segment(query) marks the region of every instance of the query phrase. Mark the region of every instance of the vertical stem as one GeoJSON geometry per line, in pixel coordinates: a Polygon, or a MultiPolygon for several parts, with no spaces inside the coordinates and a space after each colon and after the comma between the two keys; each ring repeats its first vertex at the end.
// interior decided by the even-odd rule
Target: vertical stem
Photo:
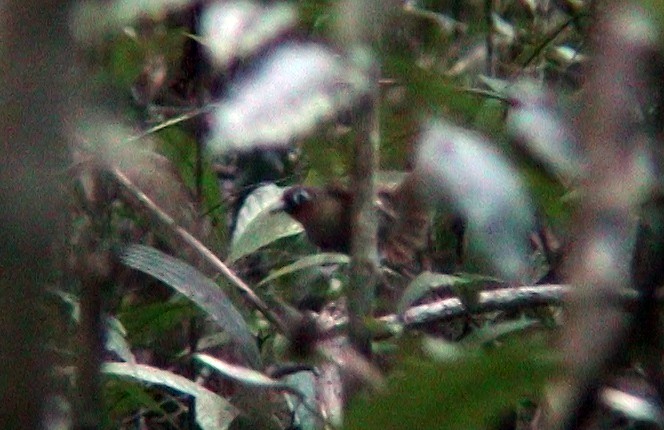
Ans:
{"type": "MultiPolygon", "coordinates": [[[[84,267],[87,277],[80,273],[82,291],[80,300],[81,316],[79,324],[79,340],[78,345],[80,349],[77,353],[77,361],[75,415],[75,430],[98,429],[101,423],[101,387],[100,370],[105,338],[104,326],[102,318],[102,290],[111,286],[88,267],[84,267]]],[[[79,265],[88,264],[93,267],[93,262],[99,254],[92,251],[89,261],[84,262],[80,258],[79,265]]]]}
{"type": "Polygon", "coordinates": [[[44,406],[49,394],[51,364],[45,347],[50,317],[44,308],[45,284],[53,281],[58,272],[53,244],[60,242],[64,198],[60,179],[66,166],[66,137],[63,131],[67,109],[72,109],[68,82],[71,60],[68,32],[68,1],[5,0],[0,3],[0,82],[0,134],[2,140],[3,158],[0,170],[0,236],[2,244],[0,255],[0,360],[6,367],[0,375],[0,429],[43,429],[44,406]]]}
{"type": "Polygon", "coordinates": [[[349,334],[351,342],[365,356],[371,356],[370,334],[366,327],[365,318],[371,315],[373,303],[377,269],[377,222],[374,204],[375,172],[378,165],[378,153],[380,137],[379,126],[379,66],[373,63],[370,70],[371,89],[363,112],[357,122],[354,165],[352,173],[353,186],[356,193],[351,218],[353,222],[352,229],[352,255],[348,298],[349,320],[349,334]]]}
{"type": "Polygon", "coordinates": [[[365,319],[371,315],[377,274],[377,221],[373,203],[374,201],[375,171],[378,165],[379,131],[379,87],[380,69],[371,51],[378,46],[382,33],[382,29],[393,10],[401,6],[399,0],[347,0],[340,3],[339,12],[341,19],[339,30],[340,43],[348,48],[353,61],[365,68],[370,85],[370,89],[359,108],[360,112],[356,122],[355,147],[355,157],[352,175],[352,185],[355,195],[351,216],[352,224],[351,265],[350,284],[348,294],[349,326],[349,335],[352,345],[367,357],[371,355],[370,338],[365,319]]]}

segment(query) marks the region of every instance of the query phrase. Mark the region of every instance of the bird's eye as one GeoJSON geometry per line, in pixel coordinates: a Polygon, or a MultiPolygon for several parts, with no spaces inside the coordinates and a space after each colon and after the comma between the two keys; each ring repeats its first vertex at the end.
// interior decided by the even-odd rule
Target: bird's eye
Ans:
{"type": "Polygon", "coordinates": [[[300,187],[294,187],[285,194],[283,198],[283,210],[287,213],[291,215],[302,208],[302,206],[311,201],[312,197],[311,193],[305,189],[300,187]]]}
{"type": "Polygon", "coordinates": [[[297,188],[299,189],[295,189],[291,195],[291,201],[293,206],[299,206],[311,200],[311,196],[309,192],[308,193],[305,189],[297,188]]]}

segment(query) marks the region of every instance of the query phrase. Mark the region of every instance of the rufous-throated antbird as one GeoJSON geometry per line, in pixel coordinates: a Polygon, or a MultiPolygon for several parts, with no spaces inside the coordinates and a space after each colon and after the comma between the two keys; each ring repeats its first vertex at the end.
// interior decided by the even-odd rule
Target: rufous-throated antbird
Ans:
{"type": "MultiPolygon", "coordinates": [[[[409,173],[400,184],[392,188],[379,190],[377,203],[378,229],[378,246],[381,260],[390,266],[413,274],[423,270],[422,253],[427,245],[431,214],[430,204],[423,194],[421,179],[415,174],[409,173]]],[[[323,250],[349,253],[351,244],[351,208],[354,196],[351,191],[340,186],[319,187],[295,186],[285,192],[279,205],[274,211],[282,210],[303,225],[309,240],[323,250]]]]}

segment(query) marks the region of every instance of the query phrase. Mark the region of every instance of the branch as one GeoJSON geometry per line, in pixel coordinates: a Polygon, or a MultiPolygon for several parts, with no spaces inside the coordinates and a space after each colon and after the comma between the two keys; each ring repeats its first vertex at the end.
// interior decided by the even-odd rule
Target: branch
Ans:
{"type": "MultiPolygon", "coordinates": [[[[570,292],[570,287],[566,285],[537,285],[533,286],[523,286],[484,291],[479,293],[477,303],[473,303],[473,309],[468,309],[459,298],[454,297],[445,299],[441,299],[425,304],[410,307],[402,314],[391,314],[380,317],[378,321],[384,324],[388,335],[398,333],[405,329],[417,327],[428,323],[448,321],[471,313],[476,314],[502,310],[509,310],[548,305],[559,305],[563,304],[565,296],[570,292]]],[[[329,337],[337,334],[344,330],[348,323],[348,319],[341,318],[326,324],[324,337],[329,337]]],[[[620,303],[631,305],[636,301],[637,297],[629,292],[625,292],[618,297],[620,303]]],[[[373,337],[384,337],[385,333],[378,333],[373,337]]]]}

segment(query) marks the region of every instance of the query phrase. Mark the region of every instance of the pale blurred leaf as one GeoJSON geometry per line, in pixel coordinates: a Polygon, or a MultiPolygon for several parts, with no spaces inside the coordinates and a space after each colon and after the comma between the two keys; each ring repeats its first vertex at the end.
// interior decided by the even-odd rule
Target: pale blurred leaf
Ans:
{"type": "Polygon", "coordinates": [[[238,212],[231,242],[235,243],[243,234],[249,225],[263,213],[274,207],[280,200],[286,188],[279,187],[273,184],[267,184],[256,189],[246,197],[242,206],[238,212]]]}
{"type": "Polygon", "coordinates": [[[505,80],[487,76],[483,75],[479,75],[478,79],[491,90],[501,95],[507,95],[509,87],[512,86],[510,82],[505,80]]]}
{"type": "Polygon", "coordinates": [[[500,153],[483,136],[445,122],[440,121],[431,123],[422,136],[417,160],[418,168],[431,179],[432,192],[443,198],[449,198],[467,221],[469,237],[475,238],[481,249],[491,261],[495,268],[505,277],[511,279],[522,279],[528,271],[529,263],[528,255],[530,246],[527,238],[535,225],[532,205],[517,172],[500,153]]]}
{"type": "Polygon", "coordinates": [[[499,14],[493,13],[491,17],[492,25],[496,35],[505,38],[507,42],[511,43],[515,40],[516,36],[516,31],[513,25],[503,19],[499,14]]]}
{"type": "Polygon", "coordinates": [[[546,166],[551,171],[567,179],[579,177],[583,159],[569,125],[556,110],[554,97],[534,82],[523,80],[516,83],[510,90],[511,107],[508,113],[507,126],[510,133],[516,138],[518,143],[535,158],[546,166]]]}
{"type": "Polygon", "coordinates": [[[584,62],[587,60],[587,56],[579,52],[578,50],[566,45],[562,45],[551,48],[547,53],[547,58],[548,58],[556,62],[563,67],[568,67],[574,64],[584,62]]]}
{"type": "Polygon", "coordinates": [[[220,154],[232,149],[249,149],[256,146],[273,145],[287,145],[295,139],[311,133],[319,123],[332,118],[342,109],[349,108],[354,100],[365,91],[366,84],[363,75],[330,50],[319,44],[290,42],[281,45],[258,65],[251,74],[232,88],[229,96],[215,111],[208,147],[213,154],[220,154]]]}
{"type": "MultiPolygon", "coordinates": [[[[661,428],[664,424],[664,414],[659,405],[641,397],[612,388],[604,388],[601,393],[600,397],[602,403],[615,411],[618,411],[629,419],[634,421],[654,424],[655,428],[661,428]]],[[[648,426],[643,427],[648,428],[648,426]]]]}
{"type": "Polygon", "coordinates": [[[205,12],[202,19],[202,41],[208,49],[214,62],[220,67],[228,66],[232,60],[247,57],[291,28],[295,23],[295,11],[292,6],[284,3],[276,3],[269,6],[265,6],[247,1],[233,1],[235,2],[212,3],[205,12]]]}
{"type": "Polygon", "coordinates": [[[106,320],[107,329],[105,346],[107,350],[113,352],[123,360],[129,363],[135,363],[136,360],[131,350],[131,348],[126,338],[127,332],[121,322],[116,317],[107,317],[106,320]]]}

